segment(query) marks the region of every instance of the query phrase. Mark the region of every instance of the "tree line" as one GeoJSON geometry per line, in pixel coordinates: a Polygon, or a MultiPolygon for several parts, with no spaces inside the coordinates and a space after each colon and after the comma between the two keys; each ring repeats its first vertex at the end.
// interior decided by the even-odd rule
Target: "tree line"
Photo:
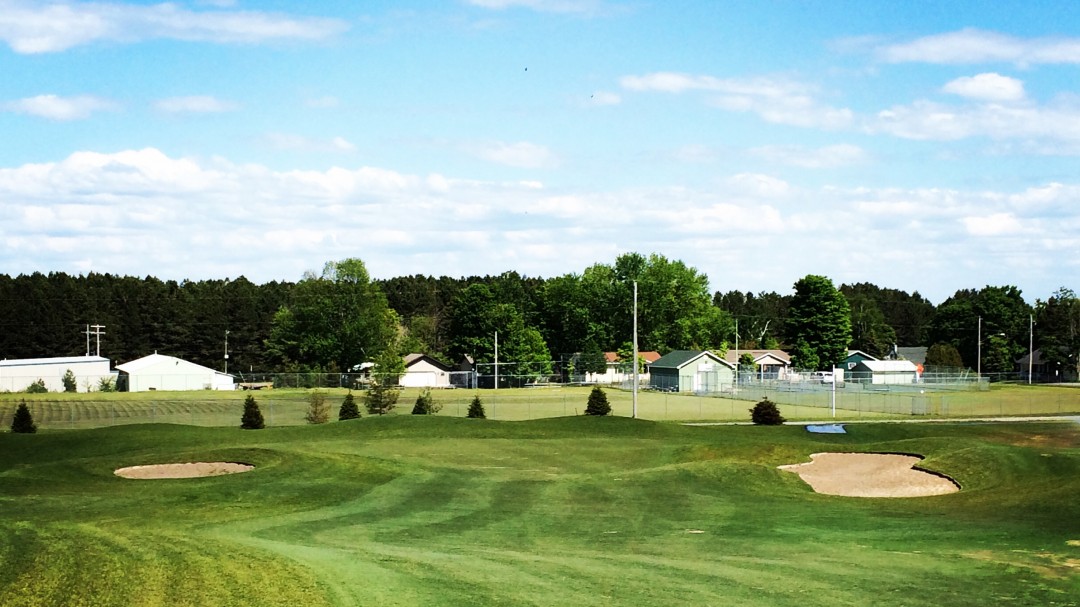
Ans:
{"type": "Polygon", "coordinates": [[[695,268],[660,255],[628,253],[609,264],[595,264],[580,272],[544,279],[507,272],[496,276],[436,277],[417,275],[374,280],[360,259],[333,261],[293,282],[253,283],[245,278],[182,282],[94,273],[74,276],[61,273],[0,276],[0,357],[14,359],[95,354],[97,335],[86,336],[87,325],[102,325],[101,354],[119,364],[157,351],[223,370],[227,340],[229,372],[345,372],[368,360],[393,371],[407,352],[422,352],[451,363],[470,355],[478,363],[493,362],[497,332],[500,362],[528,363],[537,374],[551,373],[551,361],[574,360],[581,370],[602,370],[604,351],[629,353],[632,339],[633,288],[637,284],[639,350],[665,352],[681,349],[786,349],[802,368],[823,369],[842,359],[849,347],[881,358],[897,345],[930,347],[930,363],[975,368],[979,352],[984,373],[1008,372],[1028,349],[1030,320],[1035,321],[1034,344],[1046,362],[1075,370],[1080,349],[1080,301],[1074,291],[1063,287],[1031,306],[1014,285],[960,290],[937,306],[921,295],[866,283],[834,285],[827,277],[811,275],[797,281],[790,292],[709,291],[708,277],[695,268]]]}

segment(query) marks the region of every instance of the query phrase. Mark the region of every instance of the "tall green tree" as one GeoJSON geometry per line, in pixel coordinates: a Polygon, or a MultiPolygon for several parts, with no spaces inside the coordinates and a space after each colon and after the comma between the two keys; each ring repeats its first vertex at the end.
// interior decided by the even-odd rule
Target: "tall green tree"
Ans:
{"type": "Polygon", "coordinates": [[[850,310],[847,300],[833,285],[832,281],[824,276],[809,275],[794,283],[795,292],[788,309],[788,316],[785,326],[787,340],[790,345],[793,365],[798,368],[813,370],[828,370],[845,358],[851,338],[851,325],[850,310]]]}
{"type": "Polygon", "coordinates": [[[1049,379],[1060,381],[1074,381],[1080,364],[1080,299],[1074,291],[1062,286],[1046,301],[1037,301],[1035,316],[1037,324],[1035,335],[1036,347],[1041,351],[1041,359],[1048,367],[1049,379]]]}
{"type": "Polygon", "coordinates": [[[460,291],[453,305],[451,353],[456,360],[466,355],[473,356],[476,362],[482,364],[493,363],[495,358],[495,333],[499,336],[499,361],[511,366],[506,367],[505,374],[535,377],[549,375],[552,371],[552,358],[539,330],[534,327],[526,325],[525,320],[514,305],[499,302],[486,284],[473,284],[460,291]]]}
{"type": "Polygon", "coordinates": [[[850,313],[852,336],[850,348],[860,350],[879,358],[889,353],[896,342],[897,338],[895,330],[887,322],[883,313],[874,299],[864,294],[855,292],[845,295],[850,308],[850,313]]]}
{"type": "Polygon", "coordinates": [[[1027,351],[1029,328],[1029,319],[1032,309],[1023,299],[1021,291],[1016,286],[988,286],[979,290],[962,289],[938,306],[928,331],[930,343],[946,343],[955,346],[969,367],[980,368],[985,373],[1001,373],[1014,371],[1014,361],[1027,351]]]}
{"type": "Polygon", "coordinates": [[[372,282],[362,261],[358,258],[326,263],[321,276],[310,273],[293,288],[290,302],[275,314],[270,336],[266,342],[267,349],[279,365],[301,369],[332,372],[346,370],[391,348],[397,332],[397,319],[378,286],[372,282]]]}
{"type": "Polygon", "coordinates": [[[636,253],[622,255],[616,259],[614,270],[617,297],[623,305],[617,306],[615,315],[616,345],[632,340],[632,283],[638,282],[638,304],[639,344],[643,350],[713,349],[721,352],[726,349],[727,337],[733,333],[733,321],[727,314],[712,304],[707,276],[682,262],[669,260],[664,256],[655,254],[645,257],[636,253]]]}

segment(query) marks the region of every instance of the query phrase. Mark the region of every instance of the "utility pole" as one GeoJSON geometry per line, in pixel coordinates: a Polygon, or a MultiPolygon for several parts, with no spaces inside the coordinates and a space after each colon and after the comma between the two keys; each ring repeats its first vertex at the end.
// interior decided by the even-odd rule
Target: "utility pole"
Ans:
{"type": "Polygon", "coordinates": [[[1032,385],[1033,359],[1034,355],[1033,350],[1033,328],[1034,324],[1033,319],[1033,315],[1029,315],[1029,363],[1028,384],[1032,385]]]}
{"type": "Polygon", "coordinates": [[[638,294],[637,281],[633,281],[633,351],[632,356],[633,372],[632,399],[633,403],[632,418],[637,418],[638,406],[639,373],[638,334],[637,311],[637,300],[638,294]]]}
{"type": "Polygon", "coordinates": [[[225,331],[225,342],[224,365],[224,373],[228,375],[228,362],[229,358],[228,347],[228,336],[230,332],[227,328],[225,331]]]}
{"type": "Polygon", "coordinates": [[[100,357],[100,336],[107,334],[101,329],[105,329],[105,325],[93,324],[95,325],[87,325],[87,356],[89,356],[89,337],[91,334],[95,336],[96,344],[96,356],[100,357]]]}
{"type": "Polygon", "coordinates": [[[977,382],[981,383],[981,331],[982,321],[981,316],[978,319],[977,342],[977,382]]]}
{"type": "Polygon", "coordinates": [[[494,353],[494,389],[497,390],[498,388],[498,332],[495,330],[494,343],[495,348],[494,353]]]}

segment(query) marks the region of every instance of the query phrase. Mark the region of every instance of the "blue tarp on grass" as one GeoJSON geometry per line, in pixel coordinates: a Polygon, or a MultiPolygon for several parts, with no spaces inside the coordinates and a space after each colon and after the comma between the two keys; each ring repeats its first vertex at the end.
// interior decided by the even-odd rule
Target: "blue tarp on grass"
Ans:
{"type": "Polygon", "coordinates": [[[845,434],[846,430],[842,424],[826,424],[824,425],[807,425],[806,427],[807,431],[812,433],[835,434],[845,434]]]}

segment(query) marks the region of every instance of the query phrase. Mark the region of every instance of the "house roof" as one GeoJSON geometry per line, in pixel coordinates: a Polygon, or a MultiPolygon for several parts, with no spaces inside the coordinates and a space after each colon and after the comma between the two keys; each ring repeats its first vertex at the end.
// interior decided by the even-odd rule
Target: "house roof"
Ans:
{"type": "Polygon", "coordinates": [[[775,349],[760,350],[762,349],[753,349],[751,350],[728,350],[725,354],[724,358],[727,362],[736,363],[738,358],[741,358],[743,354],[750,353],[753,357],[756,364],[763,359],[770,357],[785,365],[790,365],[790,356],[786,351],[775,349]]]}
{"type": "Polygon", "coordinates": [[[45,358],[23,359],[7,359],[0,361],[0,366],[9,367],[43,365],[70,364],[94,362],[104,362],[108,363],[109,359],[98,356],[77,356],[75,357],[57,357],[45,358]]]}
{"type": "Polygon", "coordinates": [[[117,365],[116,369],[130,374],[139,372],[141,370],[163,363],[171,362],[175,365],[183,364],[188,367],[194,367],[204,371],[231,377],[231,375],[226,374],[211,368],[200,365],[186,360],[171,356],[156,353],[122,364],[117,365]]]}
{"type": "Polygon", "coordinates": [[[452,370],[450,366],[428,355],[421,353],[411,353],[403,357],[406,369],[422,361],[425,361],[434,366],[435,366],[444,371],[450,371],[452,370]]]}
{"type": "MultiPolygon", "coordinates": [[[[1032,359],[1031,365],[1039,365],[1042,363],[1041,358],[1041,349],[1035,349],[1030,355],[1032,359]]],[[[1025,366],[1029,364],[1029,354],[1026,354],[1019,358],[1014,361],[1017,364],[1025,366]]]]}
{"type": "Polygon", "coordinates": [[[669,353],[652,362],[650,366],[653,369],[665,369],[663,368],[677,369],[681,368],[703,356],[733,368],[732,364],[709,351],[695,350],[677,350],[669,353]]]}
{"type": "Polygon", "coordinates": [[[849,349],[848,353],[846,358],[850,358],[854,356],[862,356],[864,360],[875,361],[879,359],[863,351],[859,350],[849,349]]]}
{"type": "Polygon", "coordinates": [[[856,370],[860,367],[864,367],[875,373],[906,372],[914,373],[917,372],[917,367],[913,362],[906,360],[864,360],[857,363],[856,370]]]}

